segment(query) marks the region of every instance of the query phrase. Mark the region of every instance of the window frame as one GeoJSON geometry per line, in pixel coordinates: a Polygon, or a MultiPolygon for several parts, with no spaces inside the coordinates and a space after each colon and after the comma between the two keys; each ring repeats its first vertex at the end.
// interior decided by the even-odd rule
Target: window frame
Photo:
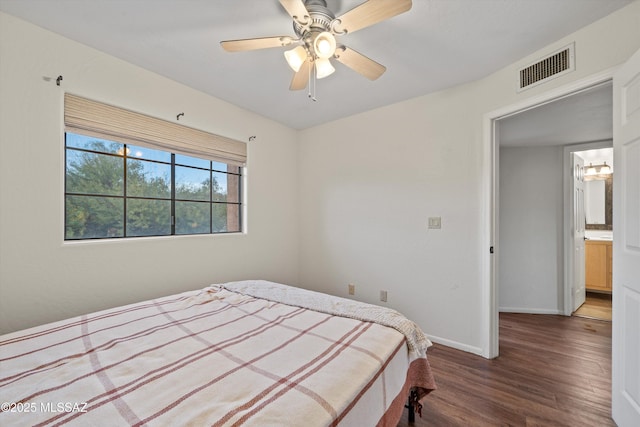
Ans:
{"type": "MultiPolygon", "coordinates": [[[[245,234],[246,227],[245,222],[245,166],[204,158],[191,154],[187,156],[209,162],[209,168],[176,163],[176,154],[185,154],[173,152],[159,147],[142,147],[170,154],[170,162],[151,159],[142,159],[138,157],[129,155],[127,148],[135,145],[104,137],[99,137],[88,132],[73,129],[64,131],[64,201],[63,205],[64,219],[63,240],[68,242],[107,241],[112,240],[165,237],[176,237],[216,235],[245,234]],[[118,199],[123,201],[122,214],[122,236],[83,237],[67,238],[68,219],[67,208],[67,200],[69,196],[90,197],[96,197],[106,199],[118,199]],[[116,195],[68,192],[68,156],[69,150],[79,152],[110,156],[122,160],[122,194],[116,195]],[[128,235],[127,216],[127,204],[128,200],[153,200],[170,202],[170,234],[128,235]],[[170,166],[170,198],[139,196],[131,196],[127,195],[128,159],[170,166]],[[209,176],[209,197],[208,201],[176,198],[176,166],[202,171],[207,171],[209,176]],[[176,214],[176,203],[185,202],[208,204],[209,214],[209,231],[201,233],[182,233],[176,232],[177,221],[176,214]],[[96,137],[102,140],[123,145],[123,154],[96,151],[85,148],[69,147],[67,143],[67,133],[89,138],[96,137]],[[235,206],[237,210],[238,222],[238,230],[226,231],[213,231],[214,215],[214,207],[217,205],[235,206]],[[237,194],[237,202],[214,200],[214,173],[222,173],[237,178],[237,188],[232,188],[237,194]],[[237,168],[237,173],[222,170],[215,168],[215,164],[223,164],[229,167],[237,168]]],[[[227,186],[227,198],[231,189],[227,186]]]]}

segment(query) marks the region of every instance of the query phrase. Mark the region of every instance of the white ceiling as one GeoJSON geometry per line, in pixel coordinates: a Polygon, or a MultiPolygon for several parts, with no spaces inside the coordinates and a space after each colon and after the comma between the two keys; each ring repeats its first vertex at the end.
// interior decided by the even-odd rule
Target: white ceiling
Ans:
{"type": "MultiPolygon", "coordinates": [[[[306,91],[290,92],[288,88],[292,74],[283,57],[284,47],[250,52],[225,53],[218,43],[223,40],[282,35],[293,35],[291,20],[277,0],[0,0],[0,10],[70,38],[296,129],[302,129],[481,78],[632,2],[632,0],[414,0],[410,11],[374,26],[340,37],[339,41],[386,66],[388,71],[379,79],[372,82],[338,63],[334,75],[317,82],[316,102],[309,100],[306,91]]],[[[326,0],[329,7],[339,16],[364,0],[326,0]]]]}
{"type": "Polygon", "coordinates": [[[609,82],[581,92],[503,119],[498,121],[500,146],[539,146],[564,145],[609,140],[613,138],[613,115],[612,84],[609,82]]]}
{"type": "Polygon", "coordinates": [[[613,159],[613,148],[602,148],[600,149],[596,149],[577,152],[576,154],[580,156],[584,161],[586,165],[602,165],[605,163],[613,169],[614,164],[613,159]]]}

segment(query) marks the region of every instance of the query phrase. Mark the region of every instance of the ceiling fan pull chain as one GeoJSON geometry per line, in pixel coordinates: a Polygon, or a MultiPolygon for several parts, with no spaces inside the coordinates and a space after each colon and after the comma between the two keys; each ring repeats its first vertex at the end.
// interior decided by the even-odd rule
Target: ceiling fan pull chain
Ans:
{"type": "Polygon", "coordinates": [[[316,74],[312,71],[315,67],[315,61],[309,68],[308,66],[309,72],[309,91],[308,96],[312,101],[316,102],[317,100],[315,94],[316,96],[316,74]],[[311,84],[313,81],[313,96],[312,93],[311,84]],[[313,75],[313,80],[312,78],[313,75]]]}
{"type": "Polygon", "coordinates": [[[312,96],[311,91],[311,69],[313,68],[313,64],[311,64],[308,68],[308,85],[307,83],[308,91],[308,98],[310,98],[310,100],[312,96]]]}

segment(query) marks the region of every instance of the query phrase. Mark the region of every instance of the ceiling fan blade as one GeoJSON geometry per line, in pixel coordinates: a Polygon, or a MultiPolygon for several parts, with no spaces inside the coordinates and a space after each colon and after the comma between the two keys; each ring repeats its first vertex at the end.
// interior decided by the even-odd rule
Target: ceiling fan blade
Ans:
{"type": "Polygon", "coordinates": [[[305,26],[309,19],[309,14],[302,0],[280,0],[281,4],[290,16],[296,21],[305,26]]]}
{"type": "Polygon", "coordinates": [[[367,27],[405,12],[411,9],[412,5],[412,0],[368,0],[337,18],[333,30],[338,34],[343,32],[352,33],[363,28],[367,27]]]}
{"type": "Polygon", "coordinates": [[[375,80],[381,76],[386,71],[386,67],[363,55],[356,51],[345,46],[342,46],[336,50],[335,57],[338,61],[371,80],[375,80]]]}
{"type": "Polygon", "coordinates": [[[274,36],[276,37],[257,38],[237,40],[229,40],[220,42],[223,49],[228,52],[248,51],[269,48],[286,46],[291,44],[296,40],[289,36],[274,36]]]}
{"type": "Polygon", "coordinates": [[[311,65],[310,61],[307,59],[302,65],[299,70],[299,71],[295,73],[291,82],[289,89],[293,91],[300,90],[304,89],[307,85],[309,78],[310,67],[311,65]]]}

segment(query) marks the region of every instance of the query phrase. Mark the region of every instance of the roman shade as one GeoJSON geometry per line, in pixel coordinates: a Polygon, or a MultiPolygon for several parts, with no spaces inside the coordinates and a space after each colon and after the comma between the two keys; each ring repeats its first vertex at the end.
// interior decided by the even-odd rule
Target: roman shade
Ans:
{"type": "Polygon", "coordinates": [[[149,116],[66,93],[65,97],[64,112],[65,130],[69,132],[78,133],[101,138],[114,140],[123,143],[138,145],[211,160],[243,167],[246,162],[246,143],[192,128],[149,116]]]}

